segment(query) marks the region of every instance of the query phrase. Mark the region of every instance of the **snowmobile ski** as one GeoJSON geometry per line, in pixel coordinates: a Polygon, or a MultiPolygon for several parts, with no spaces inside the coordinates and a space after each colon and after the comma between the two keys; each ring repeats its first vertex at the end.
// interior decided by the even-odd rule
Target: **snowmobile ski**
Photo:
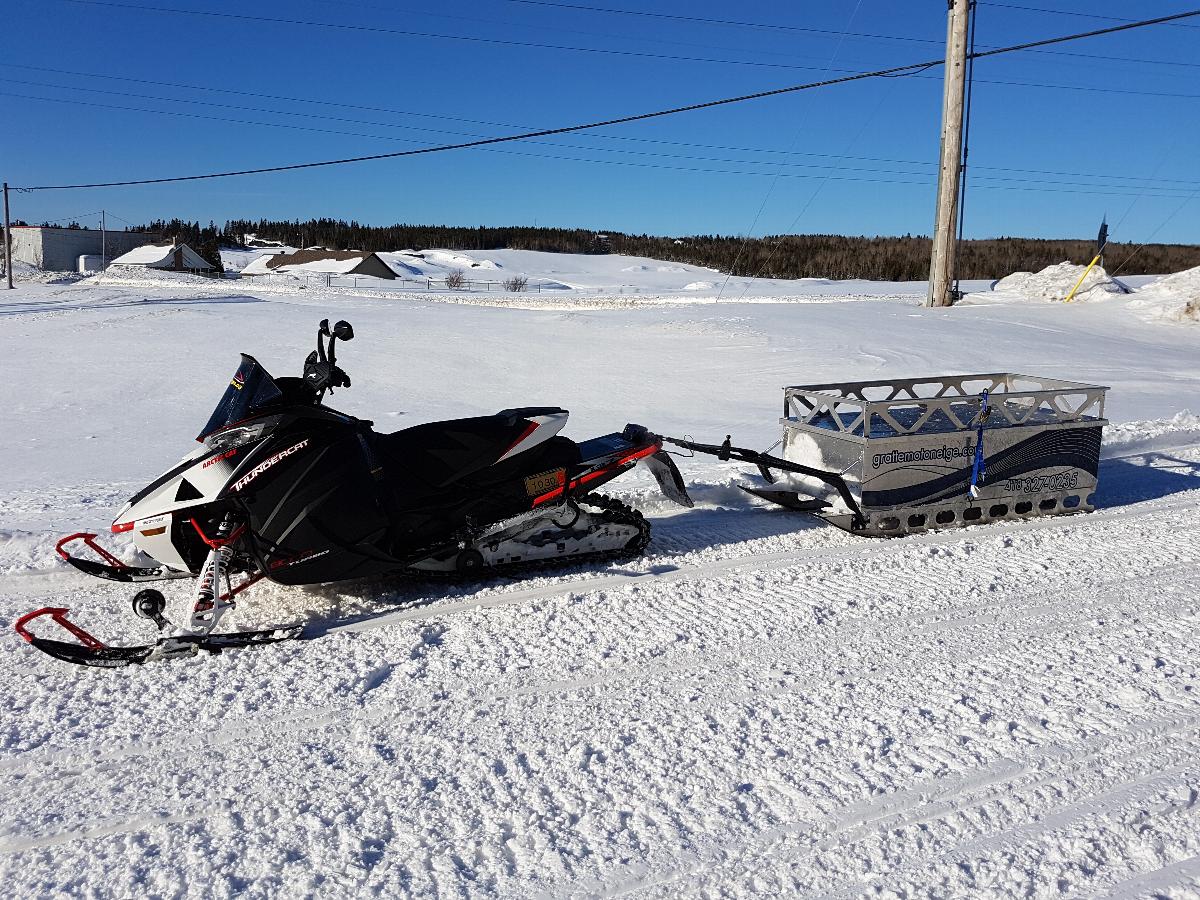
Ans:
{"type": "Polygon", "coordinates": [[[215,654],[226,650],[256,647],[299,638],[304,626],[297,625],[250,631],[203,635],[184,635],[164,636],[151,645],[113,647],[106,645],[67,619],[68,609],[52,607],[34,611],[21,617],[15,625],[15,630],[34,647],[50,656],[66,662],[93,667],[114,668],[193,656],[203,651],[215,654]],[[47,615],[77,639],[73,642],[40,637],[30,633],[26,627],[32,620],[47,615]]]}
{"type": "Polygon", "coordinates": [[[195,577],[190,573],[173,570],[165,566],[141,567],[130,566],[111,554],[94,541],[99,536],[94,533],[80,532],[63,538],[57,542],[55,550],[63,560],[77,569],[92,576],[120,582],[146,582],[195,577]],[[101,562],[71,555],[66,546],[78,540],[82,541],[106,562],[101,562]]]}

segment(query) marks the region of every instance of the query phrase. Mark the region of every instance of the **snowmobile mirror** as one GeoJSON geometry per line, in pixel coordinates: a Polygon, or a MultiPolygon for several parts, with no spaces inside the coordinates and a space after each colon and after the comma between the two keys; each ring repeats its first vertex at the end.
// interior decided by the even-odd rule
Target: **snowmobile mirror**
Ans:
{"type": "Polygon", "coordinates": [[[340,320],[333,326],[332,335],[341,341],[349,341],[355,336],[351,324],[344,320],[340,320]]]}
{"type": "Polygon", "coordinates": [[[323,319],[319,324],[319,335],[330,336],[329,319],[323,319]]]}

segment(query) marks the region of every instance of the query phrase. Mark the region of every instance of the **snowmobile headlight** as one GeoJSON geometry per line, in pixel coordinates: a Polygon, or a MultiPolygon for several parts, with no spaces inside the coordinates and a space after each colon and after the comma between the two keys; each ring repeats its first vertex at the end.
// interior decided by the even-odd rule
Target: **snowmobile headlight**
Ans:
{"type": "Polygon", "coordinates": [[[236,448],[258,440],[265,436],[275,423],[269,420],[264,420],[245,425],[234,427],[209,435],[204,441],[205,445],[211,449],[216,450],[236,448]]]}

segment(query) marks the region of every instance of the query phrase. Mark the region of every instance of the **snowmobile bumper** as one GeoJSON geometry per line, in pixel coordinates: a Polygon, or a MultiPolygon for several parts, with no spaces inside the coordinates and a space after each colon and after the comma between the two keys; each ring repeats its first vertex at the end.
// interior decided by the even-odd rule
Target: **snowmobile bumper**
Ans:
{"type": "Polygon", "coordinates": [[[178,578],[193,577],[190,573],[173,570],[165,566],[141,567],[130,566],[119,559],[95,542],[97,534],[82,532],[63,537],[56,545],[56,551],[63,560],[77,569],[92,576],[125,583],[164,580],[178,578]],[[72,555],[66,546],[76,541],[81,541],[104,561],[103,562],[72,555]]]}

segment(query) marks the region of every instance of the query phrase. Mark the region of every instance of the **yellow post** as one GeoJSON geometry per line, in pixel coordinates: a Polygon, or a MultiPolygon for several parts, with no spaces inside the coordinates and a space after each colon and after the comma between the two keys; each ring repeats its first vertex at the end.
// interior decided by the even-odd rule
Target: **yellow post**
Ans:
{"type": "Polygon", "coordinates": [[[1064,300],[1064,302],[1071,302],[1073,297],[1080,287],[1087,276],[1100,259],[1102,255],[1098,253],[1089,264],[1080,278],[1064,300]]]}

